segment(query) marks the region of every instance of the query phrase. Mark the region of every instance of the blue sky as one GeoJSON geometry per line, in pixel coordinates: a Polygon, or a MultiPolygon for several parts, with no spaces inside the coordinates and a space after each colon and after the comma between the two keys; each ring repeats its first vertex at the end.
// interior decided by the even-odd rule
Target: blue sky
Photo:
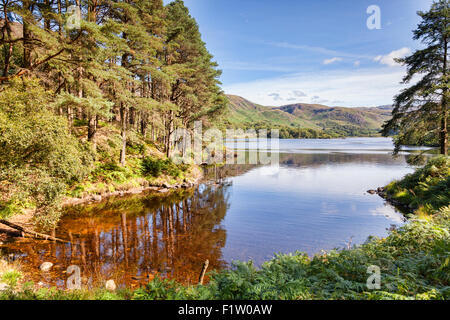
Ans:
{"type": "Polygon", "coordinates": [[[374,106],[388,104],[403,86],[399,84],[405,71],[404,67],[396,65],[392,58],[403,56],[420,47],[420,43],[412,40],[412,31],[419,21],[416,11],[430,8],[431,0],[280,0],[185,0],[186,5],[199,25],[203,40],[223,71],[221,79],[225,93],[240,95],[252,101],[265,105],[276,106],[300,102],[309,103],[319,103],[332,106],[374,106]],[[370,30],[365,23],[371,15],[366,12],[370,4],[380,7],[381,29],[370,30]]]}

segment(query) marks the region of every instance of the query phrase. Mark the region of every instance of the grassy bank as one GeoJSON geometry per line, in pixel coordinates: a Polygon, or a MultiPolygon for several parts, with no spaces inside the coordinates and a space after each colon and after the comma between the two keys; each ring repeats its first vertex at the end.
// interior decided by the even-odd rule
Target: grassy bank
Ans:
{"type": "Polygon", "coordinates": [[[347,250],[333,251],[310,258],[301,252],[285,255],[279,255],[257,268],[250,262],[236,262],[231,269],[212,274],[212,280],[207,285],[186,287],[172,281],[162,280],[157,278],[144,287],[132,292],[127,290],[111,293],[99,288],[93,291],[67,292],[50,289],[34,289],[17,287],[15,291],[10,290],[0,294],[2,299],[450,299],[450,206],[441,197],[449,194],[448,181],[449,177],[448,158],[437,158],[432,160],[423,168],[399,181],[391,183],[386,189],[407,205],[412,204],[419,206],[418,215],[414,215],[403,227],[391,231],[386,239],[370,238],[364,244],[347,250]],[[368,289],[367,280],[370,275],[367,271],[369,266],[376,266],[380,267],[381,283],[380,289],[368,289]],[[407,190],[411,193],[411,197],[402,197],[398,193],[407,190]]]}
{"type": "Polygon", "coordinates": [[[438,209],[450,203],[450,161],[448,157],[439,156],[429,161],[424,167],[417,170],[413,173],[406,176],[402,179],[398,181],[394,181],[385,187],[385,194],[388,199],[391,200],[416,211],[417,214],[432,214],[438,209]]]}

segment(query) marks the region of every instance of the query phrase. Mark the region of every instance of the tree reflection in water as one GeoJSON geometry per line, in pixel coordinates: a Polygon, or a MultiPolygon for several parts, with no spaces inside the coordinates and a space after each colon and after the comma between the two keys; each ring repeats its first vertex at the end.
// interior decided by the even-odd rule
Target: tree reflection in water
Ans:
{"type": "Polygon", "coordinates": [[[209,259],[209,270],[225,268],[226,264],[222,259],[222,250],[226,241],[226,231],[220,226],[229,206],[227,186],[202,185],[194,190],[177,192],[169,195],[151,194],[145,197],[136,197],[111,201],[100,204],[70,209],[62,220],[56,233],[58,237],[69,239],[72,243],[66,244],[21,240],[9,245],[7,250],[22,258],[24,267],[34,271],[34,280],[64,288],[66,277],[65,270],[72,264],[80,266],[83,284],[95,284],[106,279],[114,279],[117,284],[131,286],[145,282],[157,274],[189,284],[197,283],[204,260],[209,259]],[[50,273],[42,274],[37,269],[43,261],[52,261],[55,265],[50,273]]]}

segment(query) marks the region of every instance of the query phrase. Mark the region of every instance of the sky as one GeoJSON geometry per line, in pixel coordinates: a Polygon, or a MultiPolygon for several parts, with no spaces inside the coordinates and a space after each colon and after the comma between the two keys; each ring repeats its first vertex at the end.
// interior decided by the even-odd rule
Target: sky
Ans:
{"type": "Polygon", "coordinates": [[[224,93],[239,95],[253,102],[268,106],[277,106],[296,103],[314,103],[336,106],[354,107],[387,105],[392,104],[393,98],[405,85],[400,84],[406,68],[394,62],[393,58],[402,57],[422,47],[421,43],[412,39],[412,31],[420,21],[417,11],[430,9],[432,0],[247,0],[184,0],[191,14],[198,22],[203,41],[223,72],[220,79],[224,93]],[[372,10],[367,10],[374,5],[379,9],[379,16],[372,10]]]}

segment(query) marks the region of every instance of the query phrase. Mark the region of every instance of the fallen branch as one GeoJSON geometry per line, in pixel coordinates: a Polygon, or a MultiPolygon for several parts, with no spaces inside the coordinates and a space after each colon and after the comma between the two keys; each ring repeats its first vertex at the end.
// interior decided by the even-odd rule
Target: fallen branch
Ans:
{"type": "Polygon", "coordinates": [[[199,279],[199,284],[202,285],[203,285],[204,276],[205,276],[207,269],[209,265],[209,260],[206,260],[203,265],[203,266],[199,279]]]}
{"type": "Polygon", "coordinates": [[[0,218],[0,223],[5,225],[11,228],[32,236],[37,239],[48,240],[56,241],[65,243],[69,243],[70,241],[65,240],[61,239],[51,236],[45,234],[39,233],[32,231],[26,229],[21,226],[15,224],[5,220],[1,219],[0,218]]]}

